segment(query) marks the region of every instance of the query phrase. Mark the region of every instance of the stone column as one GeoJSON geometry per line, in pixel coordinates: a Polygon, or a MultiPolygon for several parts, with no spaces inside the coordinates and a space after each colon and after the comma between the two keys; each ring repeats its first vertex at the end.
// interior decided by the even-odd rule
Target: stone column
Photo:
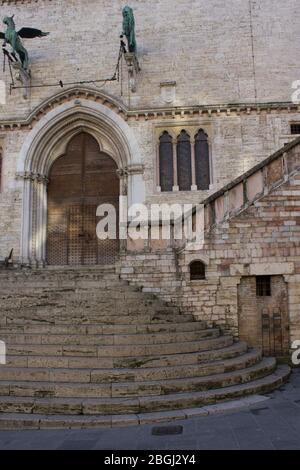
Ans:
{"type": "Polygon", "coordinates": [[[22,174],[17,174],[16,177],[23,180],[23,204],[22,213],[21,236],[21,246],[20,253],[21,263],[27,265],[31,264],[31,239],[32,217],[32,187],[33,181],[30,173],[24,173],[22,174]]]}
{"type": "Polygon", "coordinates": [[[21,174],[17,174],[16,177],[23,179],[24,184],[23,191],[23,203],[21,243],[21,264],[34,265],[40,266],[45,264],[46,256],[47,226],[47,186],[48,180],[46,176],[30,172],[26,172],[21,174]]]}
{"type": "Polygon", "coordinates": [[[128,175],[128,205],[139,203],[140,204],[144,204],[146,196],[145,189],[145,184],[143,176],[144,174],[144,164],[133,164],[126,167],[126,171],[128,175]]]}
{"type": "Polygon", "coordinates": [[[46,176],[42,175],[37,175],[36,180],[36,227],[37,231],[36,236],[36,250],[35,248],[36,256],[36,262],[38,266],[45,266],[46,262],[47,231],[47,186],[49,181],[46,176]]]}
{"type": "Polygon", "coordinates": [[[127,233],[128,217],[128,171],[122,169],[117,170],[117,174],[120,180],[120,188],[119,211],[119,235],[120,239],[119,242],[120,250],[120,254],[125,254],[127,250],[127,239],[124,239],[123,234],[124,229],[127,233]]]}
{"type": "Polygon", "coordinates": [[[157,144],[156,147],[156,188],[157,192],[161,192],[160,179],[160,165],[159,154],[160,144],[157,144]]]}

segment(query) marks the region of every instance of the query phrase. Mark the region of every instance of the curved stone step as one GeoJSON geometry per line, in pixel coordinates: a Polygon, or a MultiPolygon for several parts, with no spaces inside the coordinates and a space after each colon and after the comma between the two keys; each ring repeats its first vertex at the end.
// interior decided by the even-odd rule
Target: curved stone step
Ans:
{"type": "Polygon", "coordinates": [[[33,381],[41,382],[45,381],[54,382],[64,382],[91,383],[95,384],[133,381],[144,381],[183,378],[200,377],[243,369],[255,364],[261,360],[261,351],[253,350],[234,358],[220,361],[213,361],[209,363],[179,366],[158,367],[129,369],[120,369],[108,368],[104,369],[96,368],[92,369],[60,368],[16,367],[0,367],[0,381],[33,381]]]}
{"type": "Polygon", "coordinates": [[[179,323],[147,323],[138,325],[130,324],[102,325],[98,323],[81,325],[65,324],[56,325],[58,324],[20,325],[0,326],[0,335],[9,333],[10,334],[54,334],[117,334],[168,333],[192,332],[207,329],[206,321],[195,321],[193,322],[179,323]]]}
{"type": "Polygon", "coordinates": [[[228,346],[208,351],[192,353],[185,353],[151,357],[127,358],[106,358],[66,356],[65,357],[51,356],[7,356],[6,368],[11,367],[51,368],[96,369],[100,367],[103,369],[124,368],[134,368],[132,369],[161,367],[162,368],[170,366],[180,366],[200,364],[208,364],[213,361],[224,360],[236,357],[247,352],[247,344],[243,342],[238,342],[228,346]]]}
{"type": "MultiPolygon", "coordinates": [[[[264,376],[269,373],[273,372],[276,366],[276,361],[271,358],[267,358],[256,364],[244,369],[201,377],[180,378],[176,379],[152,380],[136,382],[122,382],[122,378],[116,378],[116,382],[112,383],[99,383],[101,384],[71,382],[79,376],[75,372],[67,371],[67,375],[61,372],[57,372],[55,376],[65,377],[65,382],[60,382],[56,381],[50,382],[46,381],[42,382],[28,381],[0,381],[0,396],[46,397],[69,398],[87,398],[144,397],[165,395],[195,391],[203,391],[248,382],[264,376]]],[[[86,379],[89,380],[89,372],[87,371],[86,379]]],[[[82,371],[80,377],[83,378],[82,371]]]]}
{"type": "Polygon", "coordinates": [[[145,368],[152,367],[165,367],[173,365],[189,365],[201,363],[208,363],[215,360],[223,360],[235,357],[247,351],[247,345],[243,342],[239,342],[232,344],[232,339],[228,336],[228,343],[231,345],[205,351],[193,353],[184,353],[159,356],[134,358],[123,358],[119,357],[113,358],[106,357],[106,358],[67,356],[63,357],[53,356],[7,356],[7,362],[6,367],[12,366],[19,367],[79,368],[132,368],[136,369],[141,367],[145,368]]]}
{"type": "Polygon", "coordinates": [[[131,324],[136,325],[150,323],[156,324],[167,323],[180,323],[193,322],[195,320],[192,314],[167,315],[157,314],[133,314],[103,315],[87,313],[81,313],[81,315],[74,316],[70,313],[68,314],[64,312],[59,314],[49,314],[45,316],[35,314],[31,314],[27,316],[20,314],[17,316],[10,314],[3,313],[0,324],[8,326],[9,325],[46,325],[56,324],[57,325],[64,325],[72,323],[74,325],[81,325],[93,323],[97,323],[103,325],[108,325],[131,324]]]}
{"type": "Polygon", "coordinates": [[[97,346],[97,345],[84,346],[80,345],[47,345],[7,344],[7,355],[28,355],[72,356],[84,356],[104,358],[111,357],[132,357],[137,358],[141,356],[159,356],[163,354],[169,354],[192,353],[228,346],[234,342],[232,336],[221,336],[214,338],[202,339],[195,341],[178,342],[165,344],[127,345],[97,346]]]}
{"type": "Polygon", "coordinates": [[[288,379],[291,369],[287,366],[280,366],[276,371],[262,378],[257,379],[251,382],[236,385],[232,385],[224,388],[198,392],[191,392],[171,394],[167,396],[161,396],[143,397],[131,399],[125,398],[96,399],[36,398],[10,397],[1,397],[0,408],[0,413],[16,413],[58,415],[113,415],[133,413],[144,413],[165,410],[176,410],[203,406],[221,401],[229,400],[255,393],[266,393],[278,387],[288,379]]]}
{"type": "Polygon", "coordinates": [[[96,345],[145,345],[158,344],[179,343],[195,341],[205,338],[215,338],[220,336],[220,330],[217,328],[210,328],[196,331],[171,333],[137,333],[129,335],[123,334],[80,334],[58,334],[54,335],[50,334],[44,335],[38,334],[6,333],[4,334],[0,328],[1,335],[1,339],[6,342],[8,348],[10,344],[24,345],[22,344],[35,345],[96,345]]]}

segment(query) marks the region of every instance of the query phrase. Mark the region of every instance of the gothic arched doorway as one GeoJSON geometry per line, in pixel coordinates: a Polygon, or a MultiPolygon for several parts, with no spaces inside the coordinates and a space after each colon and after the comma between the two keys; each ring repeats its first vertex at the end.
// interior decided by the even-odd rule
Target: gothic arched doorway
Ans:
{"type": "Polygon", "coordinates": [[[48,190],[47,258],[47,263],[51,265],[85,265],[110,264],[115,262],[119,249],[119,240],[98,240],[96,233],[97,220],[96,213],[97,207],[101,204],[113,204],[118,212],[120,183],[117,173],[117,166],[114,160],[100,149],[97,141],[89,134],[82,132],[74,137],[69,143],[65,154],[54,162],[50,170],[48,190]]]}

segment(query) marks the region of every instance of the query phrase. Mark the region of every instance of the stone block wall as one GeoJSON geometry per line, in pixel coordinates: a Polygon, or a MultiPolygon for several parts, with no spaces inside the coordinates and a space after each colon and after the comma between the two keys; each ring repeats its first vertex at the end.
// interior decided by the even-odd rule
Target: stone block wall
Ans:
{"type": "MultiPolygon", "coordinates": [[[[132,266],[132,274],[123,276],[132,282],[143,286],[147,281],[147,289],[161,295],[164,299],[171,300],[183,309],[192,312],[197,318],[205,320],[210,324],[215,323],[239,336],[239,326],[238,287],[243,277],[267,275],[274,276],[282,276],[287,285],[288,299],[288,311],[291,342],[300,338],[300,314],[299,310],[300,300],[300,249],[299,245],[300,227],[300,157],[300,141],[288,147],[286,151],[279,152],[271,157],[258,167],[241,178],[249,192],[245,191],[245,198],[251,194],[255,195],[254,200],[240,207],[236,203],[236,214],[230,214],[225,211],[220,216],[214,211],[216,219],[210,222],[211,226],[207,232],[204,247],[200,250],[186,249],[176,254],[175,250],[169,254],[169,267],[161,268],[158,263],[159,254],[144,254],[142,258],[131,256],[123,258],[123,265],[132,266]],[[190,281],[189,266],[193,260],[201,260],[207,265],[206,280],[190,281]],[[261,174],[264,178],[261,188],[257,182],[261,174]],[[154,263],[149,271],[150,256],[154,263]],[[139,259],[139,269],[136,268],[136,259],[139,259]]],[[[228,198],[228,193],[242,183],[237,181],[207,200],[206,210],[220,198],[228,198]]],[[[253,328],[249,322],[249,329],[253,328]]],[[[238,195],[236,200],[241,201],[238,195]]]]}

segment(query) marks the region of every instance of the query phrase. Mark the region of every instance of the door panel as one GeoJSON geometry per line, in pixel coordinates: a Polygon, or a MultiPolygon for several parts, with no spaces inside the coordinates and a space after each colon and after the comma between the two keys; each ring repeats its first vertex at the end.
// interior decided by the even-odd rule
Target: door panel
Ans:
{"type": "Polygon", "coordinates": [[[240,339],[246,341],[249,346],[261,348],[265,356],[288,356],[290,342],[289,331],[288,296],[287,285],[284,280],[283,276],[262,276],[269,279],[268,281],[269,287],[260,291],[257,287],[257,283],[262,281],[254,277],[243,277],[239,286],[238,291],[239,325],[239,335],[240,339]]]}
{"type": "Polygon", "coordinates": [[[116,173],[117,167],[113,159],[106,154],[100,151],[99,146],[95,139],[88,134],[82,133],[72,139],[68,146],[66,154],[53,164],[50,174],[50,181],[48,189],[48,227],[47,260],[50,265],[89,265],[109,263],[113,263],[118,255],[119,245],[119,240],[108,240],[104,241],[98,240],[96,233],[97,218],[96,211],[99,204],[106,203],[113,203],[118,213],[119,181],[116,173]]]}
{"type": "Polygon", "coordinates": [[[68,219],[66,211],[66,208],[58,208],[54,207],[49,211],[48,220],[48,263],[52,265],[64,265],[68,264],[67,240],[68,228],[68,219]]]}
{"type": "Polygon", "coordinates": [[[68,264],[73,265],[82,265],[82,250],[83,228],[83,216],[82,205],[76,206],[69,206],[68,241],[68,264]]]}

